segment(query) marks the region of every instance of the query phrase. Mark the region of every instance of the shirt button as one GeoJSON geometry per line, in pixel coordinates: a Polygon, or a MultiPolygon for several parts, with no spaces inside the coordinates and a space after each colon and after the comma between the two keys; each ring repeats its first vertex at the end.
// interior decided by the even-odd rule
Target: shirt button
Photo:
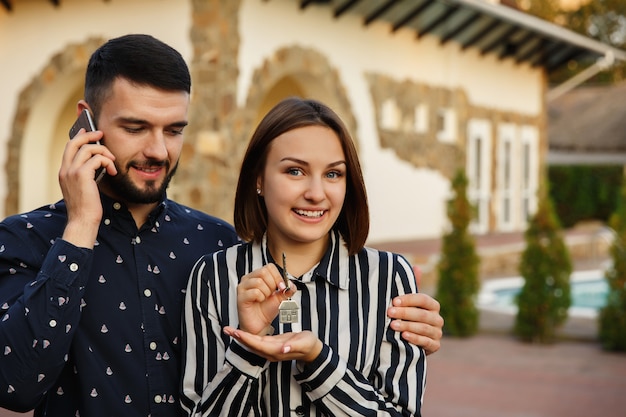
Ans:
{"type": "Polygon", "coordinates": [[[154,402],[158,404],[162,402],[163,400],[161,396],[160,395],[156,395],[154,398],[154,402]]]}
{"type": "Polygon", "coordinates": [[[141,239],[138,235],[135,239],[135,241],[137,244],[141,243],[141,239]]]}
{"type": "Polygon", "coordinates": [[[119,202],[115,202],[113,205],[113,207],[115,210],[119,210],[121,208],[121,204],[119,202]]]}
{"type": "Polygon", "coordinates": [[[151,295],[151,291],[149,289],[145,289],[144,291],[144,295],[147,297],[150,297],[151,295]]]}
{"type": "Polygon", "coordinates": [[[73,272],[76,272],[79,268],[78,264],[74,263],[72,263],[69,265],[69,269],[73,272]]]}
{"type": "Polygon", "coordinates": [[[156,351],[157,346],[156,342],[151,342],[149,345],[150,349],[154,351],[155,349],[156,351]]]}
{"type": "Polygon", "coordinates": [[[52,318],[49,322],[49,326],[54,328],[55,326],[56,328],[57,322],[57,321],[53,319],[52,318]]]}
{"type": "Polygon", "coordinates": [[[107,219],[104,220],[104,224],[106,225],[110,225],[111,221],[111,220],[107,218],[107,219]]]}
{"type": "Polygon", "coordinates": [[[304,406],[299,406],[297,408],[296,406],[295,412],[297,416],[305,416],[304,406]]]}

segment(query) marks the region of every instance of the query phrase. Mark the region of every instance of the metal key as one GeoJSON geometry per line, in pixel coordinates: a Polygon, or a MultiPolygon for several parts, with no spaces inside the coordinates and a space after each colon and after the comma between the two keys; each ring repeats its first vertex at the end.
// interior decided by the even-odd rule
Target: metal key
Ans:
{"type": "MultiPolygon", "coordinates": [[[[281,302],[279,306],[279,322],[284,324],[287,323],[298,323],[298,313],[299,307],[297,303],[289,298],[281,302]]],[[[282,254],[283,260],[283,269],[282,273],[286,288],[285,292],[290,289],[290,282],[288,276],[286,265],[286,257],[284,253],[282,254]]]]}

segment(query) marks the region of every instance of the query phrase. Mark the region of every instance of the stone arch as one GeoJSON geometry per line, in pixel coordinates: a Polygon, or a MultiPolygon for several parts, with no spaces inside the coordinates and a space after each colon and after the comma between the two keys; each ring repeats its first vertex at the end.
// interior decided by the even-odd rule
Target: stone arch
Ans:
{"type": "Polygon", "coordinates": [[[296,46],[282,48],[276,51],[274,55],[266,59],[261,67],[254,71],[250,88],[247,96],[246,109],[253,112],[252,128],[253,128],[268,110],[280,100],[290,95],[296,95],[319,100],[330,106],[343,120],[357,143],[356,132],[357,125],[345,90],[339,78],[338,71],[331,66],[327,58],[321,53],[313,49],[296,46]]]}
{"type": "Polygon", "coordinates": [[[17,106],[10,137],[7,143],[7,159],[5,167],[7,178],[7,194],[5,200],[5,215],[9,215],[30,209],[60,195],[57,179],[57,173],[64,144],[68,139],[68,130],[75,117],[75,104],[83,95],[84,72],[91,53],[105,41],[99,38],[92,38],[82,43],[69,45],[62,51],[53,56],[48,63],[19,94],[17,106]]]}
{"type": "MultiPolygon", "coordinates": [[[[222,140],[223,147],[218,158],[206,158],[196,163],[214,171],[196,173],[194,178],[203,178],[202,182],[195,182],[194,189],[186,194],[191,196],[192,204],[228,221],[232,221],[232,211],[240,163],[251,135],[260,120],[272,106],[285,97],[295,95],[319,100],[330,106],[342,119],[351,133],[357,145],[356,130],[356,120],[350,106],[345,89],[339,79],[338,72],[330,64],[326,57],[313,49],[292,46],[279,49],[264,61],[262,65],[253,72],[252,78],[245,105],[237,109],[228,120],[222,134],[230,140],[222,140]]],[[[179,184],[189,179],[181,176],[179,184]]],[[[185,192],[179,192],[185,199],[185,192]]]]}

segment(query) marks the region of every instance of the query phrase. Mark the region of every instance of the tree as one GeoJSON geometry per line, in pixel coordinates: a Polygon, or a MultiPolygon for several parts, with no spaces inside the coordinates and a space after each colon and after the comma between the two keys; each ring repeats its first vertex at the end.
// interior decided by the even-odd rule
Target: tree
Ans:
{"type": "Polygon", "coordinates": [[[514,328],[514,332],[522,341],[541,343],[550,343],[555,340],[556,330],[567,320],[567,313],[571,303],[570,286],[569,280],[572,268],[569,252],[561,235],[559,222],[548,194],[544,192],[544,197],[540,199],[538,210],[531,220],[525,234],[526,248],[522,255],[519,268],[520,274],[525,280],[524,285],[516,298],[518,309],[514,328]]]}
{"type": "MultiPolygon", "coordinates": [[[[626,49],[626,2],[622,0],[594,0],[582,2],[579,8],[572,10],[561,7],[564,2],[556,0],[517,1],[528,13],[564,27],[583,35],[592,38],[620,49],[626,49]]],[[[588,80],[586,84],[612,84],[626,79],[626,62],[617,62],[611,67],[588,80]]],[[[560,83],[581,71],[593,62],[579,63],[572,61],[568,65],[550,73],[550,83],[560,83]]]]}
{"type": "Polygon", "coordinates": [[[617,210],[611,218],[610,224],[615,232],[611,252],[613,264],[606,272],[606,278],[609,289],[606,306],[601,309],[599,317],[599,339],[604,349],[616,351],[626,351],[626,250],[625,246],[626,238],[626,182],[622,188],[617,210]]]}
{"type": "Polygon", "coordinates": [[[459,169],[452,181],[453,197],[448,203],[447,212],[451,228],[450,232],[443,237],[441,258],[438,265],[439,277],[436,297],[439,301],[441,308],[440,312],[446,323],[445,332],[453,336],[468,337],[477,333],[479,320],[478,311],[475,304],[475,298],[479,288],[478,270],[479,264],[479,258],[475,250],[475,243],[473,237],[467,232],[473,213],[473,209],[466,195],[468,181],[464,171],[459,169]]]}

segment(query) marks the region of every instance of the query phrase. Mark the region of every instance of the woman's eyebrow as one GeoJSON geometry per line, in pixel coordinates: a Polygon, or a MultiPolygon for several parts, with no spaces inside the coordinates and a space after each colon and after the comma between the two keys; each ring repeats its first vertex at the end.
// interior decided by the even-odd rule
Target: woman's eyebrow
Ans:
{"type": "MultiPolygon", "coordinates": [[[[297,163],[303,165],[308,166],[311,165],[307,162],[303,160],[297,158],[291,157],[285,157],[280,160],[280,162],[289,161],[297,163]]],[[[333,162],[328,164],[327,167],[334,167],[342,164],[347,165],[345,161],[346,160],[338,160],[340,161],[333,162]]]]}

